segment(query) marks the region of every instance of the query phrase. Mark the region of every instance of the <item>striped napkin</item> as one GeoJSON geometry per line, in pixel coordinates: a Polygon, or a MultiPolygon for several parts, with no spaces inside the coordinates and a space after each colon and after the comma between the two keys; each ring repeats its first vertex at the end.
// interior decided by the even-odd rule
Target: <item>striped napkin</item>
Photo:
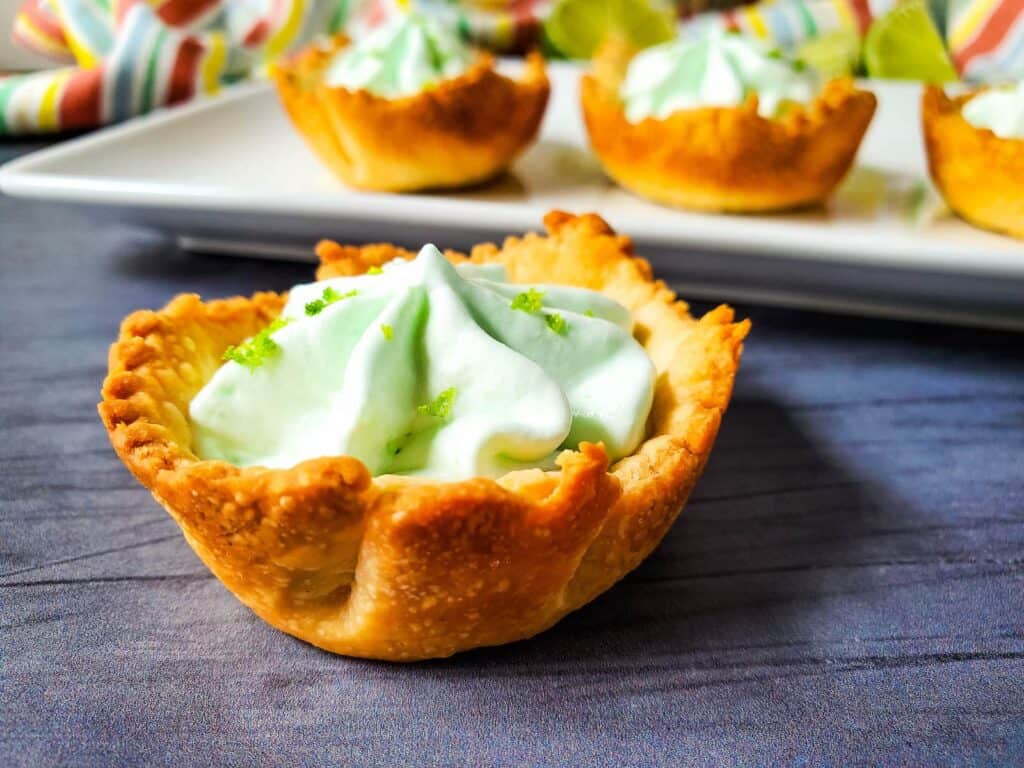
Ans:
{"type": "Polygon", "coordinates": [[[1024,78],[1024,0],[951,0],[948,7],[947,42],[955,65],[964,78],[980,82],[1024,78]]]}
{"type": "Polygon", "coordinates": [[[773,43],[782,48],[793,47],[805,41],[839,30],[851,30],[863,35],[873,19],[887,12],[898,0],[764,0],[755,4],[735,8],[721,12],[698,15],[683,25],[683,34],[696,32],[707,26],[717,26],[741,32],[773,43]]]}
{"type": "Polygon", "coordinates": [[[217,92],[225,84],[247,76],[259,65],[310,39],[313,34],[337,31],[345,23],[338,0],[62,0],[26,0],[14,24],[13,40],[68,65],[63,68],[0,79],[0,134],[82,129],[123,120],[158,107],[217,92]]]}

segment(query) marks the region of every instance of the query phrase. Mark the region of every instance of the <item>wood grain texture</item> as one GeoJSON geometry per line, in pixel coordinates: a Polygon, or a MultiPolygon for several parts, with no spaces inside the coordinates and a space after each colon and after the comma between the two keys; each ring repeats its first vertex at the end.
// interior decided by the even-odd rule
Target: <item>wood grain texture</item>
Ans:
{"type": "MultiPolygon", "coordinates": [[[[426,664],[398,666],[334,658],[265,626],[228,594],[191,553],[172,522],[113,456],[95,411],[107,350],[122,316],[190,289],[211,297],[286,286],[309,277],[309,266],[182,255],[168,241],[60,207],[0,199],[0,754],[3,765],[374,765],[378,764],[818,766],[887,765],[1022,765],[1024,756],[1024,336],[741,307],[755,322],[734,399],[711,462],[686,512],[653,557],[612,591],[532,641],[426,664]]],[[[686,268],[676,265],[661,274],[684,279],[686,268]]]]}

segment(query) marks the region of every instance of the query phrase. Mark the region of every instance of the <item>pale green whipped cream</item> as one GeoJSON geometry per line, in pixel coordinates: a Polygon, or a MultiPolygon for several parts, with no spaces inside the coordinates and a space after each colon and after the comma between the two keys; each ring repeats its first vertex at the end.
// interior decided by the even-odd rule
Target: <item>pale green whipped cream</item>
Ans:
{"type": "Polygon", "coordinates": [[[611,459],[631,454],[643,438],[653,395],[655,369],[644,349],[633,337],[629,310],[599,293],[567,286],[510,284],[501,266],[451,265],[433,245],[425,246],[414,261],[391,261],[378,273],[295,286],[280,317],[287,323],[271,334],[274,352],[252,369],[233,361],[226,362],[190,403],[193,449],[201,458],[225,460],[240,466],[288,467],[315,457],[346,455],[360,459],[373,474],[402,474],[449,480],[498,475],[526,467],[553,468],[556,454],[583,441],[603,442],[611,459]],[[309,316],[328,287],[336,300],[309,316]]]}
{"type": "Polygon", "coordinates": [[[712,29],[697,39],[679,39],[641,51],[631,61],[620,91],[627,120],[636,124],[647,118],[664,119],[676,111],[708,107],[735,107],[743,104],[751,94],[758,94],[758,113],[765,117],[778,117],[790,102],[808,103],[820,90],[817,76],[759,41],[742,35],[712,29]]]}
{"type": "Polygon", "coordinates": [[[1024,80],[1017,84],[1005,87],[990,89],[974,97],[963,106],[962,113],[964,118],[976,128],[987,128],[1000,138],[1015,139],[1024,138],[1024,80]]]}
{"type": "Polygon", "coordinates": [[[353,90],[364,89],[384,98],[397,98],[416,94],[444,80],[463,74],[472,62],[473,53],[456,32],[434,19],[413,13],[401,14],[338,53],[326,70],[325,81],[328,85],[353,90]]]}

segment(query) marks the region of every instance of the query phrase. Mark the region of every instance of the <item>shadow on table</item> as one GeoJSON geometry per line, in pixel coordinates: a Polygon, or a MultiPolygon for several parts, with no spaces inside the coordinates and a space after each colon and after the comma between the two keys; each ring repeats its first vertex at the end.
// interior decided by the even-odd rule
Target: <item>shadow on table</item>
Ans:
{"type": "Polygon", "coordinates": [[[748,649],[782,648],[803,643],[823,621],[821,613],[832,592],[823,582],[822,571],[857,556],[848,549],[865,534],[866,518],[884,502],[869,492],[806,434],[785,407],[750,392],[734,400],[705,473],[682,515],[660,546],[637,570],[596,600],[534,639],[502,647],[480,650],[412,668],[428,674],[442,666],[447,673],[473,674],[512,663],[518,675],[534,664],[549,674],[553,667],[571,669],[575,666],[642,669],[663,664],[679,665],[679,657],[688,656],[684,668],[712,669],[718,662],[709,656],[748,649]]]}

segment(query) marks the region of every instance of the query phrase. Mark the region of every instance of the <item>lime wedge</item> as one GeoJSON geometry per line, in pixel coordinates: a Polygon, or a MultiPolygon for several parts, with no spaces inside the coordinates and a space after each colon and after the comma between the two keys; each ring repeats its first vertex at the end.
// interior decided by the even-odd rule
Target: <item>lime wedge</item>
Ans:
{"type": "Polygon", "coordinates": [[[544,26],[545,37],[556,50],[568,58],[589,59],[609,36],[618,36],[626,40],[632,47],[639,49],[670,40],[676,36],[675,18],[670,6],[648,0],[557,0],[544,26]]]}
{"type": "Polygon", "coordinates": [[[867,72],[872,77],[912,80],[919,80],[932,83],[942,83],[957,79],[957,74],[951,62],[942,38],[928,12],[925,0],[906,0],[872,23],[865,38],[864,55],[867,72]]]}
{"type": "Polygon", "coordinates": [[[856,74],[861,56],[861,45],[860,36],[854,31],[847,29],[840,29],[826,34],[821,37],[807,40],[795,50],[796,57],[827,77],[839,77],[856,74]]]}

